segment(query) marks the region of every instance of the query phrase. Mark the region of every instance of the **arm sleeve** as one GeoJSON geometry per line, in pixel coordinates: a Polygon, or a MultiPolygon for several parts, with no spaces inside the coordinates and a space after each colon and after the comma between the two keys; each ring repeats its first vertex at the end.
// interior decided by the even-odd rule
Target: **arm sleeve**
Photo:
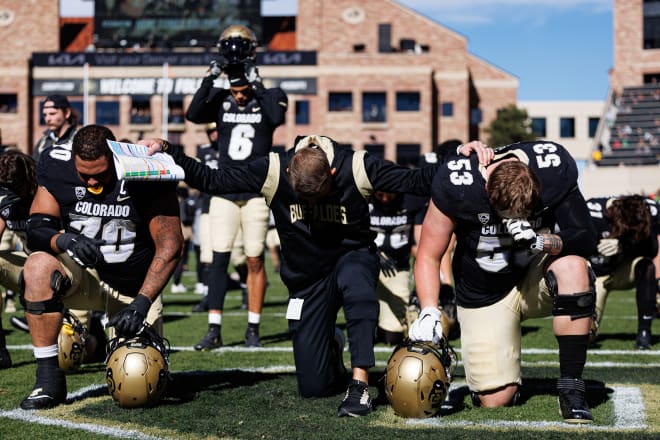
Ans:
{"type": "Polygon", "coordinates": [[[433,178],[439,168],[439,164],[434,164],[419,168],[414,169],[391,163],[381,159],[366,154],[364,159],[366,171],[374,190],[390,192],[408,193],[423,196],[429,196],[433,178]]]}
{"type": "Polygon", "coordinates": [[[579,255],[586,258],[596,253],[597,239],[597,234],[589,213],[586,203],[581,193],[576,187],[569,193],[555,209],[555,216],[560,230],[556,233],[562,240],[562,247],[561,256],[568,255],[579,255]]]}
{"type": "Polygon", "coordinates": [[[192,187],[204,192],[215,195],[243,192],[261,193],[262,186],[267,176],[269,165],[269,157],[262,157],[248,162],[229,165],[221,164],[218,169],[213,169],[186,155],[180,147],[172,146],[171,154],[176,163],[184,169],[185,175],[185,182],[192,187]]]}
{"type": "Polygon", "coordinates": [[[280,88],[275,88],[265,89],[262,87],[254,87],[255,97],[259,102],[263,108],[263,112],[269,120],[271,125],[275,127],[284,123],[286,111],[288,107],[288,98],[284,91],[280,88]]]}
{"type": "Polygon", "coordinates": [[[186,113],[186,119],[195,123],[207,123],[216,121],[218,114],[221,97],[223,96],[220,92],[225,89],[220,89],[213,87],[213,78],[208,76],[203,79],[200,87],[195,93],[186,113]]]}

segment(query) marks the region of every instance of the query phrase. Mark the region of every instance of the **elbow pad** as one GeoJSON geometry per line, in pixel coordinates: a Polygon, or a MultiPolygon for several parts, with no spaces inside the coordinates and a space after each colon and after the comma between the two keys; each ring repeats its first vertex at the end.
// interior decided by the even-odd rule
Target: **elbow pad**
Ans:
{"type": "Polygon", "coordinates": [[[27,247],[32,251],[45,251],[51,253],[53,253],[51,242],[52,237],[60,232],[61,228],[61,222],[60,218],[49,215],[36,213],[31,215],[27,222],[27,247]]]}

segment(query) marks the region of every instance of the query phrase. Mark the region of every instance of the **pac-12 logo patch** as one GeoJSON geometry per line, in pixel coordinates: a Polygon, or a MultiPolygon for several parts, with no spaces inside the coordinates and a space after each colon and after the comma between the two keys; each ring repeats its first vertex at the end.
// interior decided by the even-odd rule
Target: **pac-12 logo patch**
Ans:
{"type": "Polygon", "coordinates": [[[477,213],[479,222],[485,225],[486,223],[487,225],[490,220],[490,214],[488,213],[477,213]]]}
{"type": "Polygon", "coordinates": [[[75,193],[76,197],[78,200],[82,200],[84,197],[86,192],[86,188],[81,186],[76,186],[75,189],[75,193]]]}

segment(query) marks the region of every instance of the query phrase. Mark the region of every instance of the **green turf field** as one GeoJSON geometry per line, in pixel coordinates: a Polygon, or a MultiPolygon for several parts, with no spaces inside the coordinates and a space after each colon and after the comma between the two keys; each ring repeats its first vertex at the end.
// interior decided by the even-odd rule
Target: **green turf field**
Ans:
{"type": "MultiPolygon", "coordinates": [[[[212,352],[200,353],[191,349],[206,331],[206,315],[189,312],[200,297],[192,293],[178,294],[165,293],[165,332],[171,344],[170,365],[173,378],[167,397],[155,409],[118,409],[106,391],[103,363],[87,364],[77,373],[68,376],[68,403],[49,411],[27,412],[19,409],[19,401],[30,392],[34,381],[35,366],[27,334],[16,330],[8,324],[10,315],[2,314],[14,368],[0,371],[0,439],[100,439],[104,438],[167,439],[356,439],[439,438],[464,439],[503,438],[510,439],[529,438],[554,439],[574,435],[590,439],[615,438],[660,438],[660,339],[654,338],[654,350],[643,352],[635,350],[636,312],[634,297],[630,292],[615,292],[610,295],[601,329],[600,345],[590,351],[584,377],[588,387],[588,399],[596,421],[593,425],[573,426],[564,424],[558,413],[554,384],[558,371],[556,347],[549,318],[524,322],[523,356],[524,402],[522,406],[492,410],[473,408],[468,395],[460,362],[457,368],[449,397],[439,417],[421,420],[406,420],[395,415],[380,390],[384,367],[393,347],[377,345],[377,366],[372,371],[370,382],[376,408],[371,415],[357,419],[335,417],[342,395],[319,399],[302,399],[297,396],[292,352],[285,317],[287,294],[277,275],[270,273],[261,329],[263,349],[248,349],[242,344],[248,313],[240,308],[240,291],[229,291],[222,325],[225,347],[212,352]]],[[[190,273],[183,279],[191,291],[195,281],[190,273]]],[[[454,345],[460,357],[460,342],[455,340],[454,345]]],[[[655,322],[655,332],[660,334],[660,326],[655,322]]]]}

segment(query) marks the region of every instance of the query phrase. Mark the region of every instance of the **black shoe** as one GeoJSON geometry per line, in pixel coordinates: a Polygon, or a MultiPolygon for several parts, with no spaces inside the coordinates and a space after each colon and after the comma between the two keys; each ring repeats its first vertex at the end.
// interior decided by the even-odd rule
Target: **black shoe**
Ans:
{"type": "Polygon", "coordinates": [[[261,343],[259,333],[258,327],[254,327],[248,326],[245,335],[245,345],[248,347],[262,347],[261,343]]]}
{"type": "Polygon", "coordinates": [[[219,332],[213,330],[209,330],[204,336],[199,343],[194,346],[194,349],[198,351],[209,351],[216,348],[222,347],[223,344],[221,336],[219,332]]]}
{"type": "Polygon", "coordinates": [[[199,313],[208,311],[208,296],[206,295],[204,296],[203,296],[199,303],[195,304],[192,308],[192,312],[199,313]]]}
{"type": "Polygon", "coordinates": [[[6,347],[2,347],[1,349],[0,347],[0,369],[6,369],[11,367],[12,363],[10,355],[6,347]]]}
{"type": "Polygon", "coordinates": [[[27,321],[25,317],[21,317],[21,318],[14,316],[10,317],[10,322],[12,326],[19,330],[29,333],[29,327],[27,321]]]}
{"type": "Polygon", "coordinates": [[[638,332],[636,340],[636,345],[637,349],[642,350],[647,350],[651,349],[652,344],[651,343],[651,335],[650,331],[646,330],[642,330],[638,332]]]}
{"type": "Polygon", "coordinates": [[[354,379],[352,379],[349,384],[346,394],[338,410],[338,417],[348,416],[355,417],[364,416],[370,413],[372,409],[372,402],[370,397],[367,383],[354,379]]]}
{"type": "Polygon", "coordinates": [[[57,368],[48,372],[46,380],[40,380],[41,375],[37,369],[37,381],[30,395],[20,403],[20,407],[25,410],[36,410],[53,408],[66,401],[66,380],[63,370],[57,368]]]}
{"type": "Polygon", "coordinates": [[[558,391],[558,397],[560,412],[565,422],[575,424],[585,424],[593,422],[593,418],[585,399],[585,385],[583,380],[570,378],[560,378],[557,385],[558,391]]]}

